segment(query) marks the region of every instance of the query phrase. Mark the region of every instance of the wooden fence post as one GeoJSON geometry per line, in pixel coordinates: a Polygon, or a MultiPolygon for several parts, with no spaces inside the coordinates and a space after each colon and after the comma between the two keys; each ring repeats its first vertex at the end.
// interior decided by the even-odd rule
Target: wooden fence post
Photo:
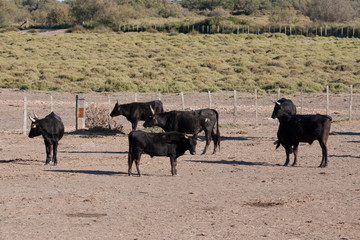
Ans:
{"type": "Polygon", "coordinates": [[[111,106],[110,95],[106,96],[108,97],[108,123],[110,131],[112,127],[111,125],[111,121],[112,117],[110,116],[111,110],[111,106]]]}
{"type": "Polygon", "coordinates": [[[26,135],[27,129],[27,98],[25,95],[24,100],[24,105],[23,118],[24,116],[23,121],[24,121],[23,124],[24,124],[23,127],[23,134],[26,135]]]}
{"type": "Polygon", "coordinates": [[[328,116],[329,110],[329,86],[326,86],[326,113],[328,116]]]}
{"type": "Polygon", "coordinates": [[[327,25],[325,23],[324,35],[327,36],[327,25]]]}
{"type": "Polygon", "coordinates": [[[352,118],[352,110],[353,96],[353,85],[350,85],[350,94],[349,109],[349,120],[353,119],[352,118]]]}
{"type": "Polygon", "coordinates": [[[182,110],[186,109],[185,108],[184,100],[184,96],[183,92],[180,93],[182,104],[182,110]]]}
{"type": "Polygon", "coordinates": [[[208,91],[209,104],[209,108],[212,108],[212,104],[211,93],[212,92],[208,91]]]}
{"type": "Polygon", "coordinates": [[[301,97],[300,101],[301,105],[301,109],[300,114],[303,114],[303,89],[301,86],[301,90],[300,99],[301,97]]]}
{"type": "Polygon", "coordinates": [[[134,95],[134,102],[137,102],[138,101],[138,97],[136,92],[134,95]]]}
{"type": "Polygon", "coordinates": [[[53,96],[50,96],[50,112],[53,112],[53,96]]]}
{"type": "Polygon", "coordinates": [[[79,98],[78,94],[77,96],[76,94],[76,130],[83,129],[85,128],[85,99],[83,98],[79,98]]]}
{"type": "Polygon", "coordinates": [[[158,92],[158,100],[162,101],[161,100],[161,92],[158,92]]]}
{"type": "Polygon", "coordinates": [[[353,26],[353,37],[355,37],[355,26],[353,26]]]}
{"type": "Polygon", "coordinates": [[[277,91],[277,99],[280,99],[280,88],[278,88],[277,91]]]}
{"type": "Polygon", "coordinates": [[[255,98],[255,126],[258,126],[258,104],[257,93],[257,89],[255,89],[255,94],[254,92],[255,98]]]}
{"type": "Polygon", "coordinates": [[[233,103],[234,108],[233,111],[233,122],[236,123],[237,109],[237,94],[236,90],[234,90],[233,103]]]}

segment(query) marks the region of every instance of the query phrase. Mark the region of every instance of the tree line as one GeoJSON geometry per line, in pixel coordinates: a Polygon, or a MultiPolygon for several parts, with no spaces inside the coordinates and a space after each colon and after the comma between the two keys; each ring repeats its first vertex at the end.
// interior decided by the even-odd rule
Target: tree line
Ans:
{"type": "Polygon", "coordinates": [[[73,26],[79,24],[89,26],[101,26],[114,27],[132,20],[151,17],[156,18],[167,18],[172,17],[176,18],[200,15],[210,16],[252,15],[250,14],[269,13],[270,21],[281,23],[291,23],[292,16],[295,14],[301,14],[316,22],[340,23],[350,21],[360,17],[360,0],[170,0],[66,0],[62,1],[54,0],[0,0],[0,27],[16,26],[17,27],[62,27],[73,26]]]}

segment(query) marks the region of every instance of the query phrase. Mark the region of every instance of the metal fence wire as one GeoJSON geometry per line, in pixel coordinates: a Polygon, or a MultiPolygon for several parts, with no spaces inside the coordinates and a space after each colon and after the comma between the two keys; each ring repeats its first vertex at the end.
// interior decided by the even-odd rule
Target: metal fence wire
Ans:
{"type": "MultiPolygon", "coordinates": [[[[121,104],[137,101],[142,102],[150,101],[159,99],[163,102],[165,111],[178,110],[192,110],[210,107],[218,111],[220,127],[228,125],[238,127],[252,125],[273,125],[278,124],[277,120],[271,119],[271,115],[274,105],[273,101],[283,97],[291,99],[297,107],[297,114],[328,114],[336,121],[354,119],[360,119],[360,94],[344,93],[303,93],[301,92],[289,95],[283,95],[279,91],[273,94],[267,95],[257,95],[257,91],[250,93],[245,93],[233,91],[223,91],[219,92],[202,92],[166,93],[91,93],[81,94],[81,97],[85,99],[85,108],[90,105],[105,108],[110,112],[117,101],[121,104]]],[[[67,132],[76,130],[76,98],[77,94],[73,93],[45,92],[25,92],[2,89],[0,95],[0,109],[2,114],[0,114],[0,131],[6,131],[18,133],[24,133],[29,130],[30,123],[27,115],[35,113],[40,117],[43,117],[50,113],[52,109],[58,115],[62,118],[67,132]]],[[[131,131],[131,125],[122,115],[114,118],[118,122],[116,123],[124,126],[124,130],[131,131]]],[[[142,121],[137,127],[142,128],[142,121]]]]}

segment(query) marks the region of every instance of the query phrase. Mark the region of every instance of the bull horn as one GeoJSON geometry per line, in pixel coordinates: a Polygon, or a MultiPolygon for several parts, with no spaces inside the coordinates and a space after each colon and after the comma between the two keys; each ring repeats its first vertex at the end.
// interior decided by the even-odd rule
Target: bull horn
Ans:
{"type": "Polygon", "coordinates": [[[150,109],[153,115],[155,115],[155,113],[151,105],[150,104],[150,109]]]}
{"type": "Polygon", "coordinates": [[[39,117],[37,116],[35,112],[33,112],[34,117],[35,119],[39,119],[39,117]]]}
{"type": "Polygon", "coordinates": [[[116,103],[118,106],[118,99],[116,103]]]}
{"type": "Polygon", "coordinates": [[[37,121],[29,115],[28,114],[29,119],[33,122],[37,121]]]}
{"type": "Polygon", "coordinates": [[[273,103],[279,105],[280,107],[280,103],[277,101],[272,101],[273,103]]]}

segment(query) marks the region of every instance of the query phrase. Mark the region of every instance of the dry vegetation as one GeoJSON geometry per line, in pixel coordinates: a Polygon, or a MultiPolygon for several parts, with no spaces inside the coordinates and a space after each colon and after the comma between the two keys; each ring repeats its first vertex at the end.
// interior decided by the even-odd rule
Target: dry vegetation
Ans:
{"type": "Polygon", "coordinates": [[[310,38],[301,36],[286,36],[282,34],[259,35],[231,34],[202,35],[198,34],[154,33],[70,33],[55,35],[41,35],[37,33],[8,32],[0,34],[0,87],[39,90],[52,90],[85,92],[92,91],[103,91],[116,92],[121,91],[160,92],[238,90],[252,92],[255,87],[264,92],[269,92],[279,87],[289,92],[297,91],[302,87],[307,91],[322,91],[327,83],[333,91],[347,91],[349,85],[353,83],[355,91],[360,90],[360,43],[358,39],[323,37],[310,38]]]}

